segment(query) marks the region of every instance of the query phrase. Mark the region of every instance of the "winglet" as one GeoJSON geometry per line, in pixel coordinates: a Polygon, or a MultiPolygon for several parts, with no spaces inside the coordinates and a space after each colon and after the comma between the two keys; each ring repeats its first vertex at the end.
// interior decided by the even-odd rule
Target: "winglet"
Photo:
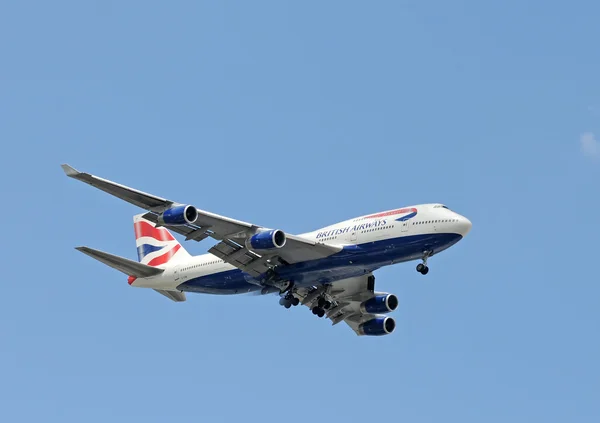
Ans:
{"type": "Polygon", "coordinates": [[[67,164],[62,164],[61,166],[66,175],[70,177],[74,177],[79,174],[81,173],[75,169],[67,164]]]}

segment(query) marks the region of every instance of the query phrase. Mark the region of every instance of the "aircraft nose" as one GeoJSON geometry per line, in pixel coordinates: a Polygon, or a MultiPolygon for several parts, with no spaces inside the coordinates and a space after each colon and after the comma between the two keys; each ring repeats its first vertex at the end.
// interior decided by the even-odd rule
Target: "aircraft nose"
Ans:
{"type": "Polygon", "coordinates": [[[467,218],[463,216],[460,216],[458,224],[458,228],[459,232],[463,237],[467,235],[467,233],[471,230],[472,226],[472,225],[471,221],[467,218]]]}

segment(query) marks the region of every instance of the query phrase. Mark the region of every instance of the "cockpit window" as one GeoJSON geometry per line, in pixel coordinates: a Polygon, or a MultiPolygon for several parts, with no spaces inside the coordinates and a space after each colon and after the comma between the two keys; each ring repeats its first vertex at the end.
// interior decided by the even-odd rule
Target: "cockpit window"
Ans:
{"type": "Polygon", "coordinates": [[[441,204],[437,205],[435,205],[434,208],[444,208],[449,210],[450,209],[446,206],[441,204]]]}

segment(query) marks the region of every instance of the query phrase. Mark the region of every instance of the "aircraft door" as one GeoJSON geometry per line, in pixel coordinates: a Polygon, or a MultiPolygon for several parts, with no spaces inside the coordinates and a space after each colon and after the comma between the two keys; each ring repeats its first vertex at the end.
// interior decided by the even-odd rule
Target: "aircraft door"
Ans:
{"type": "Polygon", "coordinates": [[[179,265],[176,265],[174,269],[174,280],[177,281],[178,281],[180,276],[179,265]]]}
{"type": "Polygon", "coordinates": [[[350,230],[347,234],[347,238],[349,242],[354,243],[357,241],[357,232],[354,230],[350,230]]]}
{"type": "Polygon", "coordinates": [[[401,232],[408,232],[409,227],[410,223],[409,219],[404,221],[401,221],[401,232]]]}

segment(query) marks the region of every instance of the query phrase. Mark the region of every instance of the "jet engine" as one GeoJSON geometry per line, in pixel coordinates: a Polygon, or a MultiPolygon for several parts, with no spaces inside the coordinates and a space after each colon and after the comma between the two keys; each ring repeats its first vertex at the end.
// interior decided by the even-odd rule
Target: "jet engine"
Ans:
{"type": "Polygon", "coordinates": [[[379,336],[391,334],[394,330],[396,325],[395,320],[391,317],[383,316],[379,316],[374,318],[359,325],[358,329],[359,335],[375,336],[379,336]]]}
{"type": "Polygon", "coordinates": [[[364,313],[376,314],[383,313],[387,313],[395,310],[398,306],[399,302],[397,297],[393,294],[381,293],[363,302],[360,306],[361,311],[364,313]]]}
{"type": "Polygon", "coordinates": [[[161,213],[158,217],[158,221],[159,225],[179,225],[192,224],[197,220],[198,216],[197,209],[193,206],[189,205],[181,205],[168,209],[161,213]]]}
{"type": "Polygon", "coordinates": [[[282,248],[286,242],[286,236],[284,232],[280,230],[267,230],[258,233],[249,238],[247,242],[247,248],[254,250],[266,250],[282,248]]]}

